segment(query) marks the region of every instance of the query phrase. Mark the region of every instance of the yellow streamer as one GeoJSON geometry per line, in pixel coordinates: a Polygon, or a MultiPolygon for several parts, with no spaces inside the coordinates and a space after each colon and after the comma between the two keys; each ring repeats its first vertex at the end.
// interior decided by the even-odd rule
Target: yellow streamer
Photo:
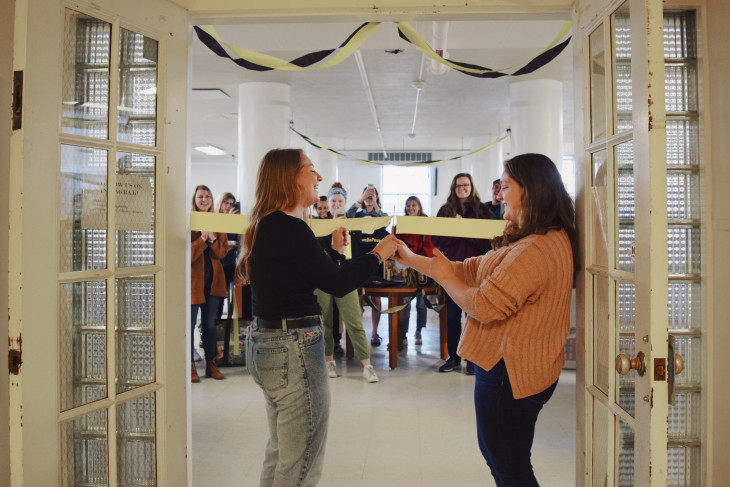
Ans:
{"type": "Polygon", "coordinates": [[[482,219],[460,218],[428,217],[398,216],[396,227],[398,233],[405,234],[416,234],[438,236],[463,237],[470,238],[492,238],[503,234],[506,226],[507,222],[503,220],[488,220],[482,219]]]}
{"type": "Polygon", "coordinates": [[[194,231],[204,231],[226,233],[242,234],[248,225],[248,215],[205,212],[191,211],[190,216],[190,229],[194,231]]]}

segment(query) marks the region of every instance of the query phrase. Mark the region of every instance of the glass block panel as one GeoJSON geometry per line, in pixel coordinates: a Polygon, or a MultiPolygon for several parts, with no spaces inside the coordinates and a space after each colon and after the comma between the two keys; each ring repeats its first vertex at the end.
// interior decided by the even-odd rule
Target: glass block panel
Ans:
{"type": "Polygon", "coordinates": [[[609,371],[614,368],[609,369],[609,363],[613,367],[613,360],[609,360],[609,349],[610,337],[608,299],[608,277],[593,275],[593,298],[594,302],[593,317],[593,349],[594,354],[593,361],[594,365],[593,380],[595,386],[606,394],[608,393],[609,371]]]}
{"type": "Polygon", "coordinates": [[[701,428],[701,406],[700,393],[692,391],[679,391],[675,393],[675,404],[669,406],[668,419],[668,435],[670,440],[694,440],[699,439],[701,428]]]}
{"type": "Polygon", "coordinates": [[[118,486],[157,486],[156,479],[155,416],[155,393],[126,402],[117,406],[118,421],[117,442],[118,486]]]}
{"type": "Polygon", "coordinates": [[[62,95],[62,112],[61,133],[104,139],[108,139],[110,38],[111,24],[66,8],[64,35],[62,95]]]}
{"type": "Polygon", "coordinates": [[[630,130],[632,126],[632,89],[631,66],[631,38],[629,8],[628,1],[621,5],[612,16],[613,48],[615,76],[614,85],[614,133],[630,130]]]}
{"type": "Polygon", "coordinates": [[[603,23],[601,24],[589,35],[590,75],[590,98],[591,130],[591,140],[596,141],[606,137],[606,88],[605,86],[606,78],[603,23]]]}
{"type": "Polygon", "coordinates": [[[634,253],[635,229],[633,224],[620,224],[618,230],[618,269],[633,272],[634,268],[634,253]]]}
{"type": "Polygon", "coordinates": [[[675,353],[679,354],[683,359],[684,363],[684,367],[681,373],[675,375],[675,387],[697,386],[701,386],[702,348],[702,342],[700,337],[684,336],[675,336],[675,353]]]}
{"type": "Polygon", "coordinates": [[[616,485],[620,487],[632,487],[635,485],[634,480],[634,432],[629,425],[619,418],[617,418],[616,443],[616,453],[617,457],[616,462],[616,485]]]}
{"type": "MultiPolygon", "coordinates": [[[[635,322],[636,300],[635,285],[627,283],[617,283],[617,305],[618,327],[619,331],[616,346],[616,354],[622,353],[631,358],[636,357],[635,322]]],[[[621,375],[617,374],[619,385],[617,392],[618,396],[617,400],[619,405],[631,415],[635,415],[635,390],[636,374],[630,373],[626,375],[621,375]]]]}
{"type": "Polygon", "coordinates": [[[618,215],[619,221],[628,222],[633,222],[635,217],[635,185],[633,169],[619,169],[617,179],[617,193],[618,215]]]}
{"type": "Polygon", "coordinates": [[[667,487],[699,487],[701,484],[701,458],[699,446],[669,446],[668,451],[668,460],[667,487]]]}
{"type": "Polygon", "coordinates": [[[151,265],[155,263],[154,247],[155,169],[156,157],[142,154],[119,152],[117,156],[116,195],[116,211],[115,215],[116,237],[116,266],[123,267],[146,265],[151,265]]]}
{"type": "Polygon", "coordinates": [[[702,287],[700,282],[692,281],[670,281],[668,288],[668,316],[669,320],[668,327],[671,330],[698,330],[702,328],[702,287]]]}
{"type": "Polygon", "coordinates": [[[667,112],[696,112],[698,109],[697,86],[697,70],[696,65],[680,64],[667,64],[665,67],[665,103],[667,112]]]}
{"type": "Polygon", "coordinates": [[[62,145],[60,161],[60,213],[59,217],[60,237],[60,271],[64,272],[100,269],[106,268],[107,186],[107,151],[78,146],[62,145]]]}
{"type": "Polygon", "coordinates": [[[664,42],[664,57],[667,59],[692,59],[697,57],[697,46],[696,19],[694,11],[664,12],[664,22],[663,26],[664,42]]]}
{"type": "Polygon", "coordinates": [[[668,230],[668,261],[669,259],[668,271],[670,275],[690,276],[700,273],[700,264],[701,260],[700,245],[700,229],[692,227],[682,227],[670,226],[668,230]]]}
{"type": "Polygon", "coordinates": [[[700,219],[700,214],[699,175],[692,171],[667,170],[667,188],[668,220],[683,220],[700,219]]]}
{"type": "Polygon", "coordinates": [[[591,155],[592,171],[592,188],[593,238],[593,264],[607,267],[608,263],[607,218],[608,218],[607,183],[607,165],[606,150],[601,150],[591,155]]]}
{"type": "Polygon", "coordinates": [[[120,393],[153,382],[155,377],[154,295],[154,278],[151,276],[117,279],[116,311],[117,321],[116,326],[117,348],[117,392],[120,393]]]}
{"type": "Polygon", "coordinates": [[[125,142],[148,146],[154,146],[156,142],[157,98],[157,76],[158,42],[151,38],[122,28],[120,32],[119,77],[118,110],[117,122],[118,126],[118,140],[125,142]]]}
{"type": "Polygon", "coordinates": [[[61,424],[61,486],[66,487],[97,487],[108,486],[107,421],[106,410],[101,410],[61,424]]]}
{"type": "Polygon", "coordinates": [[[607,485],[609,464],[611,456],[608,450],[608,437],[609,433],[608,424],[609,413],[605,405],[594,397],[593,404],[592,440],[592,471],[593,477],[591,485],[598,486],[603,486],[607,485]]]}
{"type": "Polygon", "coordinates": [[[684,165],[699,166],[700,153],[699,152],[699,122],[695,119],[689,120],[667,119],[667,162],[668,166],[684,165]]]}
{"type": "Polygon", "coordinates": [[[90,281],[64,284],[60,284],[59,297],[60,360],[60,394],[62,410],[66,410],[101,399],[106,397],[107,386],[106,361],[106,281],[90,281]]]}

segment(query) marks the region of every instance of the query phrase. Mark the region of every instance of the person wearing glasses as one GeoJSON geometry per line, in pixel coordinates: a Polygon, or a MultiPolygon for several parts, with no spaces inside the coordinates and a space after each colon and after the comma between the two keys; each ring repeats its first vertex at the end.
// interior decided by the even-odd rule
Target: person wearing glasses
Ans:
{"type": "MultiPolygon", "coordinates": [[[[453,178],[450,188],[450,192],[446,202],[438,211],[437,217],[492,219],[494,215],[481,200],[471,175],[467,173],[459,173],[453,178]]],[[[488,239],[455,237],[433,236],[431,241],[450,261],[463,261],[471,257],[482,255],[491,249],[491,245],[488,239]]],[[[457,348],[462,330],[462,319],[463,311],[455,301],[446,292],[447,318],[447,341],[449,356],[445,363],[440,366],[438,370],[443,373],[461,370],[461,359],[457,352],[457,348]]],[[[466,375],[474,375],[473,364],[467,360],[466,369],[466,375]]]]}

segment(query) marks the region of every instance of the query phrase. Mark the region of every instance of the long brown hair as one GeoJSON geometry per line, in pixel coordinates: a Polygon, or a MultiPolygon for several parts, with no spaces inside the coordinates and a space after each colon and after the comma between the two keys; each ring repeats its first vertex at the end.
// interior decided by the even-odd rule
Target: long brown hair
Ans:
{"type": "Polygon", "coordinates": [[[408,215],[407,210],[408,202],[413,201],[417,203],[419,208],[416,216],[426,216],[423,211],[423,208],[420,199],[416,196],[409,196],[405,202],[404,211],[404,215],[408,215]]]}
{"type": "Polygon", "coordinates": [[[472,176],[468,173],[460,173],[453,177],[450,187],[450,193],[444,206],[447,208],[446,216],[454,217],[459,213],[460,203],[459,197],[456,194],[456,183],[458,179],[464,177],[468,178],[471,186],[471,192],[464,204],[465,209],[470,207],[478,218],[481,218],[480,205],[481,201],[480,196],[474,184],[472,176]]]}
{"type": "Polygon", "coordinates": [[[243,251],[237,265],[237,275],[248,277],[249,272],[251,255],[261,220],[266,216],[275,211],[287,211],[293,209],[299,204],[301,197],[301,190],[297,184],[297,177],[302,164],[303,151],[299,149],[271,149],[263,158],[258,168],[255,195],[255,201],[249,217],[249,223],[244,235],[243,246],[243,251]]]}
{"type": "Polygon", "coordinates": [[[219,213],[222,212],[222,205],[224,201],[231,199],[233,199],[234,203],[236,202],[236,198],[235,197],[232,193],[228,192],[223,192],[225,193],[222,193],[216,198],[215,203],[216,208],[219,213]]]}
{"type": "Polygon", "coordinates": [[[198,185],[195,189],[192,196],[192,202],[191,211],[203,211],[197,209],[196,202],[196,195],[199,190],[207,191],[211,199],[211,205],[207,211],[210,212],[214,212],[214,205],[215,205],[212,192],[208,186],[204,185],[198,185]]]}
{"type": "Polygon", "coordinates": [[[577,264],[577,238],[575,226],[575,211],[573,203],[563,184],[561,176],[552,160],[543,154],[526,153],[505,161],[503,170],[523,189],[522,202],[522,212],[519,226],[509,221],[504,234],[491,240],[494,249],[513,243],[531,234],[544,234],[551,230],[564,230],[570,239],[573,255],[574,264],[577,264]]]}

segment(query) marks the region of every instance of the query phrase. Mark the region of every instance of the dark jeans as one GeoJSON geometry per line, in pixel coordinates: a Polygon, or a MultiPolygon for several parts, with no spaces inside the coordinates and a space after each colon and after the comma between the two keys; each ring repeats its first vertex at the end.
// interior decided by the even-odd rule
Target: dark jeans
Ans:
{"type": "Polygon", "coordinates": [[[455,360],[461,360],[457,353],[458,346],[462,330],[462,319],[463,311],[453,300],[448,294],[445,294],[447,311],[447,344],[449,357],[455,360]]]}
{"type": "Polygon", "coordinates": [[[203,343],[203,347],[206,360],[214,360],[217,355],[217,343],[215,325],[216,315],[221,297],[206,295],[206,302],[201,304],[191,304],[191,360],[193,359],[194,341],[194,331],[197,319],[199,309],[201,312],[201,331],[203,343]]]}
{"type": "Polygon", "coordinates": [[[557,385],[557,381],[543,391],[531,396],[516,400],[513,395],[504,360],[500,360],[491,370],[487,371],[476,366],[474,397],[475,403],[478,443],[498,487],[530,487],[539,486],[533,472],[531,461],[531,449],[538,415],[544,404],[550,399],[557,385]]]}

